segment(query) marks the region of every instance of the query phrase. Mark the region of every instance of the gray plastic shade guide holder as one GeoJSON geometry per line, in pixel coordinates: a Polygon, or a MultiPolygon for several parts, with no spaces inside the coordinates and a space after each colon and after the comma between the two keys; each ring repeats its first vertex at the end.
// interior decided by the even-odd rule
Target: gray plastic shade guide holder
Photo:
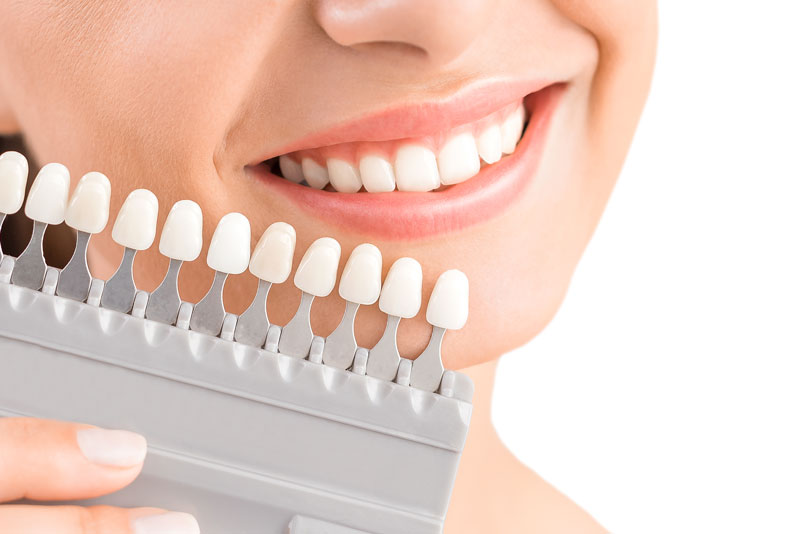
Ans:
{"type": "MultiPolygon", "coordinates": [[[[397,384],[365,375],[369,351],[359,347],[350,371],[319,363],[325,340],[312,338],[309,360],[276,353],[282,328],[273,324],[266,334],[265,350],[188,330],[193,305],[182,303],[174,326],[98,307],[104,282],[92,280],[86,304],[5,283],[13,269],[14,258],[5,256],[0,269],[0,415],[17,415],[78,421],[103,427],[129,429],[147,436],[149,452],[141,475],[129,486],[116,493],[81,503],[131,507],[152,505],[195,514],[204,534],[291,532],[295,534],[441,534],[471,412],[472,383],[465,375],[447,370],[442,377],[441,395],[405,386],[411,361],[400,361],[397,384]]],[[[133,308],[138,316],[146,309],[148,293],[138,292],[133,308]]],[[[44,286],[56,288],[58,270],[48,269],[44,286]]],[[[228,314],[223,332],[234,332],[236,316],[228,314]]]]}
{"type": "Polygon", "coordinates": [[[300,516],[295,516],[288,525],[288,534],[371,534],[364,531],[349,528],[319,520],[300,516]]]}

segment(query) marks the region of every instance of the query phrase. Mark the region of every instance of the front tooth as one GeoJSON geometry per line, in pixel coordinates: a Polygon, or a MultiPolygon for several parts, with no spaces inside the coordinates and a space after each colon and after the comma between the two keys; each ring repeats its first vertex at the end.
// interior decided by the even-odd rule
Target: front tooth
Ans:
{"type": "Polygon", "coordinates": [[[330,182],[336,191],[346,193],[354,193],[360,190],[362,186],[361,178],[358,169],[349,163],[340,159],[332,158],[327,160],[327,166],[330,182]]]}
{"type": "Polygon", "coordinates": [[[296,241],[296,232],[292,226],[284,222],[277,222],[270,225],[262,235],[255,248],[249,266],[250,272],[260,279],[273,283],[283,283],[288,277],[291,271],[296,241]]]}
{"type": "Polygon", "coordinates": [[[401,191],[414,191],[421,192],[434,190],[440,186],[440,180],[435,155],[431,150],[419,145],[404,145],[398,149],[395,159],[395,168],[397,189],[401,191]]]}
{"type": "Polygon", "coordinates": [[[169,213],[163,227],[159,243],[159,250],[161,254],[171,259],[183,261],[194,261],[200,254],[202,247],[202,210],[198,204],[190,200],[182,200],[175,203],[169,213]]]}
{"type": "Polygon", "coordinates": [[[408,257],[403,257],[394,262],[389,271],[383,284],[379,301],[379,309],[387,314],[403,318],[410,318],[416,316],[421,306],[422,268],[418,261],[408,257]]]}
{"type": "Polygon", "coordinates": [[[487,164],[491,164],[500,160],[502,156],[502,137],[500,125],[495,124],[490,126],[479,135],[477,142],[478,151],[480,156],[487,164]]]}
{"type": "Polygon", "coordinates": [[[294,279],[295,285],[304,292],[317,297],[324,297],[329,295],[335,285],[337,271],[341,253],[341,247],[337,241],[328,237],[316,239],[306,251],[298,266],[294,279]]]}
{"type": "Polygon", "coordinates": [[[365,243],[356,247],[351,254],[344,268],[339,285],[339,295],[345,300],[362,305],[371,305],[380,297],[381,285],[382,256],[378,248],[371,244],[365,243]]]}
{"type": "Polygon", "coordinates": [[[31,187],[25,207],[25,215],[32,220],[52,225],[59,224],[64,221],[68,197],[70,177],[68,169],[59,163],[49,163],[40,170],[31,187]]]}
{"type": "Polygon", "coordinates": [[[329,180],[328,170],[319,164],[311,158],[303,158],[301,165],[303,174],[308,185],[314,188],[323,189],[328,184],[329,180]]]}
{"type": "Polygon", "coordinates": [[[8,151],[0,155],[0,213],[7,214],[12,214],[17,212],[21,207],[24,199],[25,189],[28,173],[28,166],[26,158],[20,153],[12,151],[8,151]]]}
{"type": "Polygon", "coordinates": [[[457,330],[462,328],[466,322],[468,316],[469,288],[468,280],[465,274],[459,270],[453,269],[442,273],[436,282],[429,301],[426,313],[426,319],[431,325],[451,330],[457,330]]]}
{"type": "Polygon", "coordinates": [[[279,166],[283,177],[295,183],[300,183],[304,180],[304,176],[301,164],[296,162],[288,156],[284,155],[279,157],[279,166]]]}
{"type": "Polygon", "coordinates": [[[109,209],[111,190],[110,182],[104,174],[97,172],[89,172],[82,177],[71,197],[66,211],[65,220],[67,225],[79,231],[94,234],[101,232],[107,224],[109,216],[109,209]]]}
{"type": "Polygon", "coordinates": [[[210,268],[216,271],[228,274],[240,274],[248,268],[250,257],[250,243],[251,233],[249,220],[240,213],[229,213],[222,217],[214,231],[207,256],[207,263],[210,268]]]}
{"type": "Polygon", "coordinates": [[[441,183],[445,185],[460,183],[476,175],[480,170],[480,161],[475,140],[472,134],[464,132],[449,139],[441,149],[437,161],[441,183]]]}
{"type": "Polygon", "coordinates": [[[502,151],[506,154],[512,154],[514,151],[521,137],[524,124],[524,108],[520,104],[505,120],[501,125],[502,145],[502,151]]]}
{"type": "Polygon", "coordinates": [[[395,190],[395,175],[394,170],[390,162],[385,159],[378,156],[367,156],[361,159],[359,166],[361,177],[364,187],[370,193],[389,192],[395,190]]]}
{"type": "Polygon", "coordinates": [[[153,193],[145,189],[139,189],[130,193],[124,202],[116,218],[112,231],[112,239],[122,246],[135,250],[145,250],[151,246],[155,238],[158,209],[158,200],[153,193]]]}

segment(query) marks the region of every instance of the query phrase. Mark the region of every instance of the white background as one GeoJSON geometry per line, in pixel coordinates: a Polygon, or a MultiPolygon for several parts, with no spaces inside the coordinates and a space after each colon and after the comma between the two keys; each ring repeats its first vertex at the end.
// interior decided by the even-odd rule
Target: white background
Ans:
{"type": "Polygon", "coordinates": [[[653,90],[623,174],[594,239],[578,269],[564,306],[547,330],[527,346],[502,358],[495,397],[494,418],[502,437],[522,460],[585,508],[615,534],[670,533],[799,533],[800,529],[800,8],[794,0],[730,1],[664,0],[661,5],[660,49],[653,90]]]}

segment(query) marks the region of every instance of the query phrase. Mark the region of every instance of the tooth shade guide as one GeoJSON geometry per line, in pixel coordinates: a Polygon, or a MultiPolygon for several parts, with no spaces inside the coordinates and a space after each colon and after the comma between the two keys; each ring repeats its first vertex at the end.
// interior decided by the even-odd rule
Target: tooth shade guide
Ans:
{"type": "Polygon", "coordinates": [[[0,217],[13,214],[20,210],[23,205],[28,174],[28,166],[27,161],[23,155],[17,152],[9,151],[0,155],[0,217]]]}
{"type": "Polygon", "coordinates": [[[427,348],[413,361],[409,385],[430,391],[438,390],[444,371],[441,352],[443,338],[447,328],[456,330],[462,328],[467,320],[469,305],[469,284],[466,275],[459,270],[451,269],[441,274],[437,280],[428,303],[426,314],[426,320],[434,327],[427,348]]]}
{"type": "MultiPolygon", "coordinates": [[[[173,254],[167,249],[161,250],[167,256],[182,256],[171,258],[162,284],[149,295],[138,292],[132,275],[135,256],[140,247],[152,245],[153,239],[142,240],[140,233],[133,237],[126,233],[126,228],[133,228],[138,218],[149,221],[157,215],[158,202],[150,192],[145,190],[138,190],[129,195],[127,205],[123,204],[123,210],[129,213],[117,214],[115,224],[118,228],[116,239],[121,243],[135,246],[125,246],[122,260],[113,276],[105,284],[103,289],[95,291],[95,303],[99,300],[99,306],[124,313],[132,313],[134,301],[138,302],[136,316],[164,322],[168,324],[175,324],[178,318],[178,311],[183,304],[177,291],[177,277],[181,263],[197,256],[197,252],[190,254],[173,254]],[[158,310],[153,306],[162,286],[169,289],[168,293],[175,297],[169,312],[159,315],[158,310]],[[119,219],[125,219],[124,215],[130,217],[127,221],[119,219]]],[[[301,302],[298,308],[298,314],[301,318],[308,317],[307,339],[302,348],[293,355],[304,357],[309,354],[305,347],[311,348],[312,341],[318,343],[316,356],[324,360],[324,347],[317,328],[311,328],[310,311],[312,302],[315,296],[323,297],[328,295],[336,285],[336,278],[341,251],[335,240],[328,238],[322,238],[315,242],[319,251],[324,253],[321,261],[325,267],[308,269],[308,265],[304,266],[307,273],[319,270],[317,274],[301,276],[297,271],[304,271],[299,265],[295,275],[295,281],[302,291],[301,302]],[[324,284],[320,282],[322,278],[326,279],[324,284]]],[[[352,281],[348,282],[347,265],[343,271],[339,288],[339,296],[344,299],[342,316],[343,331],[348,334],[348,347],[344,355],[344,364],[336,365],[347,369],[351,366],[358,348],[354,325],[357,311],[361,305],[370,305],[379,300],[381,262],[379,250],[372,245],[363,244],[353,249],[351,256],[358,256],[357,251],[367,251],[362,257],[375,259],[375,264],[370,267],[376,274],[376,287],[367,290],[352,281]]],[[[184,321],[188,322],[193,330],[216,336],[222,332],[222,323],[226,324],[226,335],[244,342],[247,335],[236,335],[236,316],[228,314],[225,309],[222,296],[228,273],[219,269],[215,275],[215,280],[205,298],[194,306],[194,314],[190,311],[184,313],[184,321]],[[204,301],[219,302],[220,306],[214,306],[213,321],[203,322],[204,301]]],[[[396,358],[390,364],[391,368],[389,374],[396,373],[400,354],[397,348],[397,332],[401,317],[411,317],[413,313],[407,308],[399,308],[385,303],[378,305],[384,310],[398,314],[387,317],[387,328],[383,335],[396,358]]],[[[272,281],[262,279],[257,292],[256,309],[262,309],[265,320],[256,330],[257,336],[245,342],[260,347],[262,347],[271,325],[266,313],[266,296],[272,281]]],[[[239,214],[229,214],[227,222],[237,229],[227,238],[219,240],[227,244],[240,238],[230,239],[233,235],[246,236],[247,246],[239,246],[246,251],[249,260],[249,245],[250,227],[245,218],[239,214]],[[246,223],[246,227],[239,223],[246,223]]],[[[50,290],[67,297],[82,301],[86,301],[92,281],[90,274],[83,278],[80,292],[70,293],[67,286],[57,287],[58,277],[53,278],[50,290]]],[[[76,259],[81,259],[90,233],[79,229],[79,238],[75,253],[76,259]]],[[[291,258],[283,268],[283,274],[273,275],[277,278],[285,280],[291,270],[291,258]]],[[[418,267],[418,263],[409,258],[401,258],[393,268],[407,263],[418,267]]],[[[236,254],[227,254],[228,249],[222,246],[223,253],[218,251],[210,255],[225,256],[236,256],[236,254]]],[[[241,272],[243,262],[237,260],[235,269],[225,269],[234,272],[241,272]]],[[[359,270],[353,279],[364,280],[367,274],[359,270]]],[[[94,221],[92,229],[100,229],[103,217],[99,217],[100,222],[94,221]]],[[[103,186],[96,190],[104,193],[97,198],[103,198],[109,188],[103,186]]],[[[368,361],[363,362],[368,374],[370,367],[375,368],[375,358],[371,367],[368,361]]],[[[64,269],[60,282],[67,280],[64,276],[70,269],[64,269]]],[[[389,289],[393,285],[391,281],[392,275],[387,275],[389,289]]],[[[284,333],[292,333],[288,323],[284,333]]],[[[273,342],[282,345],[277,335],[273,342]]],[[[75,226],[90,227],[76,222],[75,226]]],[[[335,328],[328,338],[334,338],[335,328]]],[[[195,231],[200,225],[198,216],[198,224],[193,227],[195,231]]],[[[99,179],[102,175],[97,172],[95,177],[99,179]]],[[[290,340],[292,336],[286,336],[283,340],[290,340]]],[[[376,343],[374,348],[380,348],[380,343],[376,343]]],[[[315,248],[313,244],[306,253],[315,248]]],[[[148,226],[147,233],[152,233],[148,225],[144,226],[148,226]]],[[[178,230],[175,235],[180,234],[183,230],[178,230]]],[[[199,212],[199,207],[191,203],[199,212]]],[[[162,237],[166,232],[162,228],[162,237]]],[[[214,263],[213,257],[208,263],[214,263]]],[[[289,349],[283,353],[292,353],[289,349]]],[[[227,226],[220,221],[222,227],[227,226]]],[[[38,226],[43,229],[43,223],[38,226]]]]}
{"type": "MultiPolygon", "coordinates": [[[[131,485],[132,494],[162,502],[178,491],[189,503],[206,503],[197,507],[200,524],[225,526],[238,532],[285,532],[288,520],[310,514],[322,521],[304,524],[309,532],[361,530],[365,532],[440,532],[470,414],[468,388],[435,399],[404,386],[378,382],[350,372],[287,358],[129,316],[26,291],[0,283],[0,362],[0,391],[6,393],[0,407],[9,412],[66,419],[78,412],[87,424],[102,426],[109,414],[117,414],[119,420],[138,421],[137,430],[148,436],[159,436],[170,452],[157,466],[145,461],[144,474],[131,485]],[[325,460],[309,471],[305,443],[324,444],[325,460]],[[233,422],[225,433],[209,431],[208,421],[218,419],[233,422]],[[384,484],[397,474],[397,458],[416,458],[405,466],[396,484],[384,484]],[[275,436],[278,428],[302,428],[302,435],[275,436]],[[244,457],[262,459],[245,469],[233,469],[244,457]],[[28,306],[12,307],[11,294],[23,295],[28,306]],[[109,392],[143,391],[139,401],[109,392]],[[376,506],[371,488],[376,488],[386,506],[376,506]],[[286,486],[287,479],[309,482],[286,486]],[[197,462],[196,458],[216,458],[215,462],[197,462]],[[56,377],[40,370],[60,370],[56,377]]],[[[365,359],[361,350],[358,367],[363,370],[365,359]]]]}
{"type": "Polygon", "coordinates": [[[224,287],[229,274],[239,274],[247,270],[250,260],[250,250],[251,230],[249,220],[243,215],[236,212],[231,212],[222,217],[218,223],[213,235],[206,258],[207,265],[216,272],[211,287],[201,301],[194,307],[190,321],[190,329],[213,336],[218,336],[222,330],[223,325],[227,313],[224,304],[224,287]]]}
{"type": "Polygon", "coordinates": [[[108,223],[111,192],[110,182],[106,176],[98,172],[89,172],[81,178],[71,196],[66,210],[65,219],[66,224],[77,231],[93,234],[102,232],[108,223]]]}
{"type": "Polygon", "coordinates": [[[47,163],[39,172],[34,180],[25,203],[25,216],[32,220],[50,225],[55,225],[63,223],[67,206],[70,181],[70,175],[68,169],[59,163],[47,163]]]}
{"type": "Polygon", "coordinates": [[[336,328],[326,339],[322,357],[323,363],[346,369],[352,365],[358,345],[355,335],[355,325],[356,313],[361,305],[370,305],[377,301],[380,295],[381,281],[382,259],[380,251],[373,244],[363,243],[354,248],[347,261],[339,282],[339,294],[346,302],[346,308],[339,324],[336,328]]]}
{"type": "Polygon", "coordinates": [[[26,248],[16,260],[11,278],[12,283],[35,290],[42,289],[47,268],[44,257],[43,248],[43,239],[48,225],[63,223],[67,206],[70,178],[68,169],[59,163],[47,163],[39,172],[34,180],[25,203],[24,213],[30,219],[34,221],[32,235],[26,248]]]}
{"type": "Polygon", "coordinates": [[[323,237],[314,241],[305,252],[298,266],[293,279],[295,286],[302,291],[301,301],[293,318],[284,328],[279,343],[279,352],[295,357],[304,358],[308,356],[314,334],[311,325],[311,307],[315,297],[324,297],[330,294],[334,287],[341,253],[341,247],[337,241],[329,237],[323,237]]]}

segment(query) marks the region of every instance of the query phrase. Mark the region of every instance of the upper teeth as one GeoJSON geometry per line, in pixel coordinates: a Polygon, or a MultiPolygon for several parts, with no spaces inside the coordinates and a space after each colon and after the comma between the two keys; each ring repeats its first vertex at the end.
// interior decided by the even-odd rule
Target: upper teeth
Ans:
{"type": "Polygon", "coordinates": [[[482,164],[494,164],[504,155],[513,153],[522,135],[526,113],[521,102],[508,114],[507,109],[504,116],[499,112],[474,124],[460,127],[446,137],[436,152],[429,147],[430,143],[424,144],[418,141],[391,142],[392,157],[381,155],[389,152],[385,143],[375,143],[373,147],[359,148],[358,153],[365,154],[356,161],[349,161],[341,157],[326,157],[327,149],[322,149],[316,154],[310,151],[280,156],[278,161],[282,175],[290,181],[321,189],[329,187],[338,192],[353,193],[363,189],[368,192],[411,191],[423,192],[435,190],[441,186],[460,183],[478,174],[482,164]]]}

